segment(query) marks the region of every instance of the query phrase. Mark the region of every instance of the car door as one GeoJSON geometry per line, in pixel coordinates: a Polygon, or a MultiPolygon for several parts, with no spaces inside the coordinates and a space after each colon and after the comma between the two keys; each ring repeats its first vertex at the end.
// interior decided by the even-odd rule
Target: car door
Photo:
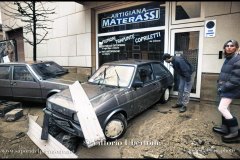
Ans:
{"type": "Polygon", "coordinates": [[[158,95],[156,94],[159,90],[159,82],[157,82],[154,78],[152,69],[151,64],[145,64],[138,67],[136,73],[134,80],[135,81],[141,81],[143,82],[143,86],[135,89],[136,90],[132,92],[133,96],[134,105],[133,110],[133,112],[132,112],[134,115],[140,112],[154,104],[158,99],[158,95]]]}
{"type": "Polygon", "coordinates": [[[170,83],[171,85],[170,76],[171,76],[169,72],[167,70],[163,65],[163,63],[162,65],[160,61],[159,63],[156,62],[152,64],[153,69],[154,73],[155,79],[159,81],[161,88],[160,93],[159,91],[158,95],[161,95],[164,91],[169,85],[170,83]]]}
{"type": "Polygon", "coordinates": [[[14,65],[13,72],[12,81],[11,81],[13,97],[17,99],[36,100],[41,100],[41,89],[40,85],[38,81],[27,67],[26,65],[16,65],[15,67],[14,65]]]}
{"type": "Polygon", "coordinates": [[[11,83],[10,80],[11,69],[10,65],[4,65],[0,66],[0,97],[12,97],[11,83]]]}

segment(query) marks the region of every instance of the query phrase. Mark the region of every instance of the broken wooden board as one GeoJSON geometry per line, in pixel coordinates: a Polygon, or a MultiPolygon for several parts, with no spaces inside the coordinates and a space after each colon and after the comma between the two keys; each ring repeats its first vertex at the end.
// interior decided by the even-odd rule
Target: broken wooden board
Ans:
{"type": "Polygon", "coordinates": [[[102,142],[104,142],[106,139],[99,122],[95,112],[89,99],[81,85],[77,80],[75,83],[69,86],[71,97],[72,95],[72,98],[75,110],[76,110],[78,119],[81,126],[82,131],[84,136],[87,147],[89,148],[99,144],[102,142]]]}
{"type": "Polygon", "coordinates": [[[38,116],[36,116],[28,114],[28,117],[32,117],[30,118],[36,122],[38,118],[38,116]]]}
{"type": "Polygon", "coordinates": [[[42,129],[29,115],[29,129],[27,133],[27,134],[30,138],[41,150],[44,154],[50,158],[78,158],[78,156],[76,155],[68,149],[53,137],[50,134],[47,141],[45,140],[41,140],[41,135],[42,129]]]}

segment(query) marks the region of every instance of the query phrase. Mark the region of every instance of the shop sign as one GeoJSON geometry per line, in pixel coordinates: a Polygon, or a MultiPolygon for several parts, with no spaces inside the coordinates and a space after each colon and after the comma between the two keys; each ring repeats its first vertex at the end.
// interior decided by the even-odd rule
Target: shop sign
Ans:
{"type": "Polygon", "coordinates": [[[103,28],[107,27],[111,27],[116,26],[129,24],[136,23],[151,21],[157,20],[160,19],[160,8],[149,9],[143,8],[141,9],[135,9],[122,12],[118,12],[111,14],[111,17],[103,18],[101,21],[101,27],[103,28]]]}

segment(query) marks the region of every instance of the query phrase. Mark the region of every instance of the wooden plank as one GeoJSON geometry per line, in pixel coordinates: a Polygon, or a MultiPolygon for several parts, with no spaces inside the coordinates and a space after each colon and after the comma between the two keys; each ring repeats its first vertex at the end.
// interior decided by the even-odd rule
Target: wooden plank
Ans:
{"type": "Polygon", "coordinates": [[[38,118],[38,116],[35,116],[28,114],[29,118],[30,116],[32,120],[36,122],[38,118]]]}
{"type": "Polygon", "coordinates": [[[63,145],[53,137],[50,134],[47,141],[45,140],[40,140],[42,129],[29,115],[29,129],[27,133],[27,134],[30,138],[41,150],[44,154],[50,158],[78,158],[78,156],[76,155],[63,145]]]}
{"type": "Polygon", "coordinates": [[[105,141],[106,140],[99,122],[95,112],[89,99],[81,85],[77,80],[75,83],[69,86],[70,91],[75,109],[77,112],[77,116],[81,126],[85,140],[86,143],[88,148],[92,147],[105,141]]]}
{"type": "Polygon", "coordinates": [[[41,139],[44,140],[48,140],[49,125],[49,121],[50,115],[46,114],[44,114],[43,126],[41,135],[41,139]]]}

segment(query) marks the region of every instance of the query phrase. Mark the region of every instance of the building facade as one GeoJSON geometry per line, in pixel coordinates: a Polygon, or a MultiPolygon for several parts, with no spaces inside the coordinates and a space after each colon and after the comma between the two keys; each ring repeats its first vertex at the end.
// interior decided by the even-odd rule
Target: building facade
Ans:
{"type": "MultiPolygon", "coordinates": [[[[194,66],[197,72],[194,85],[190,97],[205,100],[214,100],[216,96],[216,81],[224,60],[224,55],[222,54],[224,42],[230,39],[234,39],[240,41],[240,13],[240,2],[231,1],[211,2],[204,1],[204,2],[185,1],[181,2],[156,2],[148,1],[142,2],[122,1],[76,2],[59,2],[45,3],[46,6],[50,6],[54,8],[56,13],[49,17],[53,21],[49,24],[52,28],[47,36],[48,40],[37,46],[37,60],[53,60],[64,66],[72,66],[87,70],[87,74],[91,74],[102,64],[109,61],[125,59],[148,59],[161,60],[163,53],[169,53],[173,55],[183,54],[194,66]]],[[[24,33],[23,22],[18,22],[13,31],[8,29],[4,29],[4,39],[17,39],[18,43],[18,53],[21,60],[33,60],[32,47],[23,40],[24,33]]],[[[3,24],[13,24],[15,20],[7,16],[2,13],[2,18],[3,24]]],[[[176,95],[177,88],[175,84],[172,94],[176,95]]],[[[174,75],[175,75],[171,66],[165,64],[174,75]]],[[[178,82],[178,77],[174,76],[176,85],[178,82]]],[[[1,2],[1,8],[6,4],[1,2]]]]}

